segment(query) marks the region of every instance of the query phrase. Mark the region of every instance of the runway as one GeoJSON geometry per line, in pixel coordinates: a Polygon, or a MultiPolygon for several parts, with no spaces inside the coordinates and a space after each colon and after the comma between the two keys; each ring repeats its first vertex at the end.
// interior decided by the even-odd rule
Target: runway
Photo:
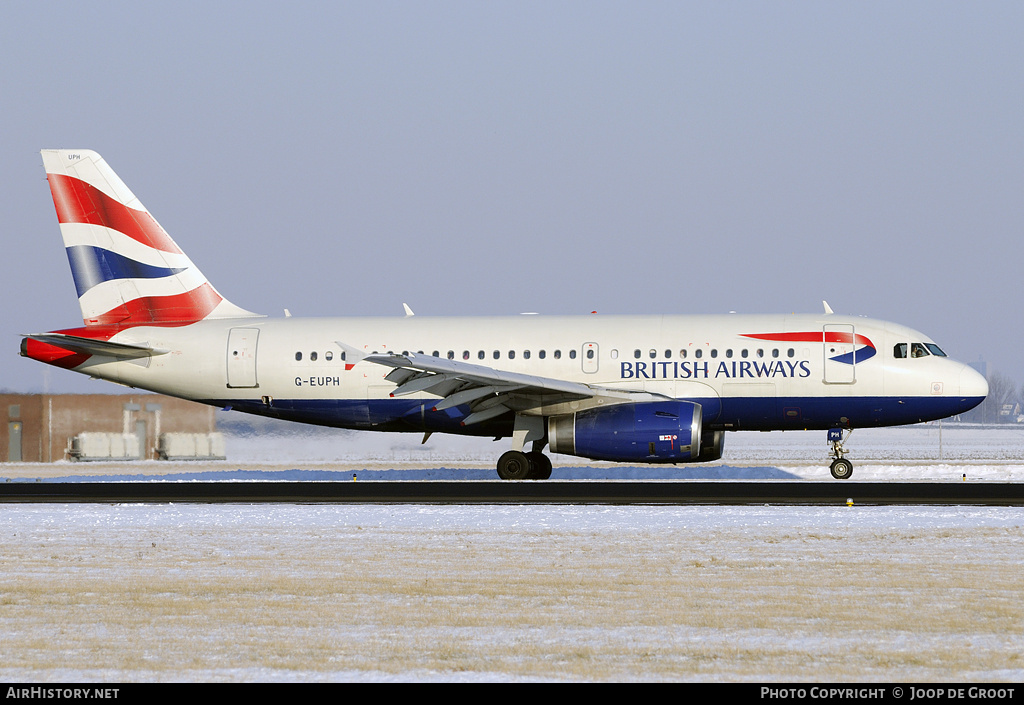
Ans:
{"type": "Polygon", "coordinates": [[[496,480],[372,481],[236,481],[222,482],[186,481],[114,482],[104,481],[72,482],[10,481],[0,484],[0,502],[11,503],[305,503],[414,504],[719,505],[935,505],[1024,506],[1024,482],[835,482],[779,480],[775,481],[500,481],[496,480]]]}

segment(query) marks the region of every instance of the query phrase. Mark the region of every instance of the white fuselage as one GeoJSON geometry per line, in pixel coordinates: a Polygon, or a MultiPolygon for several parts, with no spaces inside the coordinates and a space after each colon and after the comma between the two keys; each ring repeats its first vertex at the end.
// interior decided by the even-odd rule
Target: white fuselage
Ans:
{"type": "MultiPolygon", "coordinates": [[[[440,430],[491,435],[505,427],[497,421],[474,428],[447,423],[458,415],[449,410],[444,419],[430,420],[430,403],[439,397],[424,392],[393,400],[396,384],[385,379],[391,368],[357,359],[352,350],[370,353],[420,353],[523,374],[702,402],[707,427],[732,430],[855,427],[905,424],[949,416],[976,405],[985,395],[985,380],[970,367],[939,354],[897,357],[897,346],[932,343],[924,334],[880,320],[830,315],[600,316],[553,317],[533,315],[469,318],[250,318],[202,321],[181,327],[139,326],[120,332],[112,341],[147,345],[167,352],[142,361],[116,361],[93,355],[78,371],[131,386],[251,412],[333,426],[401,430],[440,430]],[[829,342],[829,331],[849,332],[845,341],[829,342]]],[[[588,400],[528,409],[523,414],[545,416],[585,407],[588,400]]]]}

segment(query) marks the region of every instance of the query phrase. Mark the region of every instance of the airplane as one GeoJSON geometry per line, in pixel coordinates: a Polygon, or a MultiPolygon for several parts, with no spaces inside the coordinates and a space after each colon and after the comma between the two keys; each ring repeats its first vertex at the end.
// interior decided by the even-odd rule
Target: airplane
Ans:
{"type": "Polygon", "coordinates": [[[984,376],[949,357],[928,336],[900,324],[834,313],[826,302],[822,314],[630,315],[431,317],[415,315],[407,303],[401,316],[328,318],[266,317],[235,306],[219,293],[97,152],[86,150],[42,150],[42,156],[83,317],[83,326],[22,336],[21,356],[104,380],[247,413],[310,424],[390,432],[444,433],[511,439],[511,447],[497,460],[497,475],[504,480],[549,479],[552,460],[542,451],[604,461],[661,464],[701,463],[721,459],[726,431],[825,430],[831,451],[831,475],[838,479],[850,479],[853,469],[844,445],[853,429],[920,423],[960,414],[981,403],[989,391],[984,376]]]}

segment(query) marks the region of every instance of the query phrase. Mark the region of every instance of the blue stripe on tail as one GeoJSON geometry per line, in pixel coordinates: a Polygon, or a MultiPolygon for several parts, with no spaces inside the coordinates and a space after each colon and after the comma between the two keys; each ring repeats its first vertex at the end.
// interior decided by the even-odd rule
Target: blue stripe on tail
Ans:
{"type": "Polygon", "coordinates": [[[156,279],[171,276],[182,272],[185,268],[167,268],[144,264],[114,252],[93,246],[77,245],[66,248],[77,291],[79,297],[98,284],[112,280],[137,278],[142,279],[156,279]]]}

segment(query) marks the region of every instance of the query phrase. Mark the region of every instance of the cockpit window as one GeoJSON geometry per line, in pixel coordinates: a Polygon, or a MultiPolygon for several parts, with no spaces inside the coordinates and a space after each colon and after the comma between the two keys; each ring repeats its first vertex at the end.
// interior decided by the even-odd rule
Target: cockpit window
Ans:
{"type": "Polygon", "coordinates": [[[914,358],[919,358],[933,355],[946,358],[946,354],[934,343],[897,343],[893,348],[894,357],[898,359],[907,358],[909,353],[909,357],[914,358]]]}

